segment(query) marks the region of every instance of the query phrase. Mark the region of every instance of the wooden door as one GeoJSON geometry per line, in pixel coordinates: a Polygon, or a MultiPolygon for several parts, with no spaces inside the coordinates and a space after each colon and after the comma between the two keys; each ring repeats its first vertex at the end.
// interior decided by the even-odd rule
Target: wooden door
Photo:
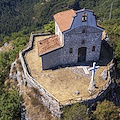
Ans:
{"type": "Polygon", "coordinates": [[[81,62],[86,61],[86,47],[82,47],[78,49],[78,62],[81,62]]]}

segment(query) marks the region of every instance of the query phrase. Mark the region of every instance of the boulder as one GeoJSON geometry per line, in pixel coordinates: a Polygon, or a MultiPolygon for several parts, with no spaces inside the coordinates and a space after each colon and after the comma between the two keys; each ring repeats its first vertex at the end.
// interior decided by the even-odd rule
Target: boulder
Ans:
{"type": "Polygon", "coordinates": [[[0,48],[0,53],[2,50],[2,48],[0,48]]]}
{"type": "Polygon", "coordinates": [[[108,74],[108,72],[106,68],[104,71],[103,69],[103,73],[102,71],[101,76],[103,80],[107,80],[108,74]]]}
{"type": "Polygon", "coordinates": [[[4,45],[4,47],[7,47],[8,45],[7,41],[4,45]]]}
{"type": "Polygon", "coordinates": [[[77,90],[73,92],[77,95],[79,95],[79,91],[77,90]]]}

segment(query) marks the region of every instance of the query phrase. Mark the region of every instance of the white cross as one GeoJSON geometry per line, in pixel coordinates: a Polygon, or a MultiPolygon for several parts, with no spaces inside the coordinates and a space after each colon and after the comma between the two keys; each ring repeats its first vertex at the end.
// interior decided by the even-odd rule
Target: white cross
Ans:
{"type": "Polygon", "coordinates": [[[91,94],[91,91],[94,91],[95,85],[94,80],[95,82],[94,78],[95,74],[95,69],[97,69],[101,67],[99,66],[95,66],[96,64],[96,62],[93,62],[93,67],[88,69],[90,71],[92,71],[92,76],[89,86],[88,90],[91,94]]]}

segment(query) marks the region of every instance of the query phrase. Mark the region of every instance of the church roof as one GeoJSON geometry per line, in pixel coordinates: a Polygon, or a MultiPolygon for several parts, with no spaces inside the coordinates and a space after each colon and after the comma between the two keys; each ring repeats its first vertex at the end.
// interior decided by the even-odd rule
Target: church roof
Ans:
{"type": "MultiPolygon", "coordinates": [[[[55,20],[57,23],[57,24],[59,27],[62,33],[63,32],[67,30],[70,29],[70,28],[75,16],[77,16],[77,13],[85,11],[93,12],[94,11],[84,8],[83,9],[75,11],[76,10],[71,9],[66,11],[60,12],[56,14],[53,16],[55,20]]],[[[98,25],[96,26],[103,29],[100,25],[98,25]]]]}
{"type": "Polygon", "coordinates": [[[90,9],[83,8],[83,9],[75,11],[77,13],[85,11],[94,12],[93,10],[88,10],[90,9]]]}
{"type": "Polygon", "coordinates": [[[38,52],[39,56],[54,50],[59,48],[63,46],[62,45],[60,41],[60,37],[59,39],[58,35],[54,35],[50,37],[43,40],[38,41],[38,52]]]}
{"type": "Polygon", "coordinates": [[[54,18],[58,25],[61,31],[63,32],[69,29],[71,24],[72,24],[73,18],[75,15],[76,17],[76,14],[74,10],[72,8],[71,10],[67,10],[67,11],[60,12],[54,15],[54,18]]]}

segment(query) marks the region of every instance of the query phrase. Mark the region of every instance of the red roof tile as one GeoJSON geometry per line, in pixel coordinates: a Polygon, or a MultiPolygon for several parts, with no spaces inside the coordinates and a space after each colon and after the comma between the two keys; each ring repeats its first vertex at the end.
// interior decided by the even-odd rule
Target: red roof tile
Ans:
{"type": "Polygon", "coordinates": [[[38,41],[38,54],[41,55],[51,51],[60,47],[62,47],[62,45],[60,41],[60,37],[59,39],[58,35],[54,35],[50,37],[43,40],[38,41]]]}
{"type": "Polygon", "coordinates": [[[67,11],[60,12],[54,15],[54,18],[58,25],[61,31],[63,32],[69,29],[71,24],[72,24],[73,18],[73,16],[76,16],[76,14],[74,10],[72,8],[71,10],[67,10],[67,11]]]}

